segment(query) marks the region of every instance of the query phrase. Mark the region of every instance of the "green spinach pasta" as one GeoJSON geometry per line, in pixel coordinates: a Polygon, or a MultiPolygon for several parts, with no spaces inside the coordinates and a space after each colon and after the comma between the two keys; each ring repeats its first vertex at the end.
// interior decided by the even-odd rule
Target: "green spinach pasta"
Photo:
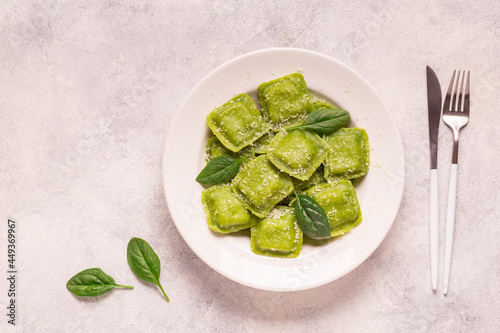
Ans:
{"type": "Polygon", "coordinates": [[[213,135],[206,142],[206,166],[196,179],[206,187],[202,193],[202,204],[207,217],[207,226],[216,233],[228,234],[249,228],[251,249],[255,254],[281,258],[296,258],[300,253],[304,237],[322,239],[335,237],[346,233],[361,223],[362,216],[353,181],[368,174],[370,155],[368,136],[364,129],[348,126],[350,119],[349,113],[332,103],[314,97],[308,90],[304,76],[299,72],[260,84],[257,89],[260,108],[248,94],[241,93],[215,109],[207,117],[207,123],[213,135]]]}

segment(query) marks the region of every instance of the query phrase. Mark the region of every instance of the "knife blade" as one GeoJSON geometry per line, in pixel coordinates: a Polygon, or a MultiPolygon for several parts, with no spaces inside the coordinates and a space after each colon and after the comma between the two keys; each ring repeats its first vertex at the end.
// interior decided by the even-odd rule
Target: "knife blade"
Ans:
{"type": "Polygon", "coordinates": [[[427,89],[428,111],[429,138],[430,146],[430,233],[430,252],[431,274],[431,281],[433,290],[437,290],[438,264],[438,231],[439,227],[438,218],[438,188],[437,165],[437,153],[438,141],[439,125],[441,117],[442,105],[442,100],[441,87],[438,79],[434,71],[428,66],[426,67],[427,77],[427,89]]]}

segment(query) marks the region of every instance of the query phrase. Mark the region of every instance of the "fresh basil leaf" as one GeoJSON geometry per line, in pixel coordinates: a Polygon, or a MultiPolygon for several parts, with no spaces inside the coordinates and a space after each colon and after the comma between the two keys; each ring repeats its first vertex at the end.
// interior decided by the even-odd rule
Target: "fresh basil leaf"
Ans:
{"type": "Polygon", "coordinates": [[[335,108],[333,109],[321,109],[314,111],[308,115],[304,123],[300,125],[288,128],[287,127],[287,131],[302,128],[311,130],[318,134],[330,134],[345,126],[349,123],[350,119],[350,115],[348,111],[341,109],[335,108]]]}
{"type": "Polygon", "coordinates": [[[310,196],[306,194],[299,194],[294,190],[296,201],[294,207],[297,220],[299,226],[303,232],[305,234],[311,238],[316,239],[325,239],[330,238],[330,225],[326,214],[321,206],[310,196]]]}
{"type": "Polygon", "coordinates": [[[240,164],[244,160],[245,156],[237,160],[229,156],[220,156],[212,159],[199,174],[196,179],[196,181],[202,184],[207,185],[214,185],[221,184],[227,182],[236,176],[239,171],[240,164]]]}
{"type": "Polygon", "coordinates": [[[127,249],[127,260],[131,268],[138,278],[148,282],[153,282],[159,287],[168,302],[169,300],[159,281],[161,266],[159,258],[152,248],[145,240],[133,237],[129,242],[127,249]]]}
{"type": "Polygon", "coordinates": [[[71,278],[66,285],[69,291],[78,296],[87,296],[92,297],[104,294],[117,287],[132,289],[133,286],[118,285],[113,278],[105,273],[99,268],[90,268],[80,272],[71,278]]]}

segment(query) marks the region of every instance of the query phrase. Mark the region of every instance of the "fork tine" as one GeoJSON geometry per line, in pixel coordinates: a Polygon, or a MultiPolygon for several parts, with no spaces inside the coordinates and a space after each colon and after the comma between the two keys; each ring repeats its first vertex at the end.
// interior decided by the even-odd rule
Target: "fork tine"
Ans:
{"type": "Polygon", "coordinates": [[[448,90],[446,96],[443,107],[443,111],[449,111],[450,107],[450,103],[451,95],[453,89],[453,85],[455,77],[456,69],[453,73],[448,90]]]}
{"type": "Polygon", "coordinates": [[[468,116],[469,116],[470,104],[470,71],[467,71],[467,80],[465,89],[464,104],[464,113],[468,116]]]}
{"type": "Polygon", "coordinates": [[[452,100],[451,104],[450,111],[459,111],[460,103],[458,105],[459,107],[457,107],[457,101],[459,94],[458,90],[460,81],[461,75],[460,71],[457,71],[457,75],[456,80],[454,83],[454,87],[452,95],[452,100]]]}
{"type": "Polygon", "coordinates": [[[465,71],[463,71],[461,77],[460,76],[460,70],[459,73],[459,77],[457,80],[457,87],[460,81],[460,87],[458,95],[458,99],[457,104],[455,110],[459,112],[461,112],[463,109],[462,101],[463,99],[463,90],[465,79],[465,71]]]}

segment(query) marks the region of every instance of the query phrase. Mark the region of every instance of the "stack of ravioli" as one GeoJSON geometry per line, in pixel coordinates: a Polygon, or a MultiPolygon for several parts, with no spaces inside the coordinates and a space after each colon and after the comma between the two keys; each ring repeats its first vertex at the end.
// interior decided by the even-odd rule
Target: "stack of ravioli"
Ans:
{"type": "Polygon", "coordinates": [[[286,128],[302,124],[309,113],[316,110],[337,107],[329,103],[316,99],[310,94],[302,74],[295,73],[261,84],[258,89],[261,108],[246,94],[240,94],[214,110],[207,117],[207,123],[214,135],[208,139],[206,146],[207,162],[216,157],[227,155],[235,158],[246,157],[238,173],[229,183],[207,187],[202,194],[202,202],[210,229],[219,233],[229,233],[251,228],[251,249],[254,253],[273,257],[290,258],[297,257],[301,251],[304,235],[297,223],[293,207],[294,191],[307,194],[314,198],[326,213],[330,227],[331,237],[342,235],[358,225],[363,220],[355,189],[352,182],[369,171],[369,146],[367,133],[361,128],[342,128],[331,134],[321,136],[311,131],[300,129],[287,131],[286,128]]]}

